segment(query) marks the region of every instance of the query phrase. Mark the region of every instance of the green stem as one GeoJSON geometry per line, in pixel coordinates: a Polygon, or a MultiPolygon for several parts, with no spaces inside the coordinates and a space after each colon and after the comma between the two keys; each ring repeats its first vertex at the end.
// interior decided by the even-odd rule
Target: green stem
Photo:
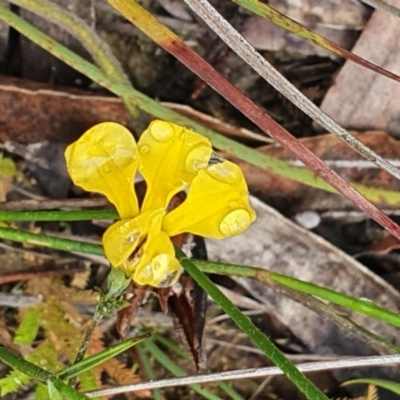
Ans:
{"type": "Polygon", "coordinates": [[[82,242],[40,234],[36,234],[28,232],[20,231],[15,229],[0,227],[0,238],[6,240],[34,245],[70,252],[76,252],[99,255],[103,256],[104,254],[102,246],[100,245],[82,242]]]}
{"type": "MultiPolygon", "coordinates": [[[[54,3],[46,0],[10,0],[10,2],[27,9],[32,12],[56,24],[76,38],[86,49],[90,54],[95,62],[108,77],[119,81],[127,87],[131,87],[131,82],[123,70],[119,62],[108,45],[97,35],[97,33],[82,20],[66,9],[61,7],[54,3]]],[[[124,103],[133,119],[137,119],[139,115],[139,109],[130,100],[123,97],[124,103]]]]}
{"type": "Polygon", "coordinates": [[[327,400],[328,398],[306,377],[294,366],[272,342],[253,324],[249,318],[242,313],[211,281],[206,275],[197,268],[193,261],[185,257],[183,253],[178,250],[178,257],[183,267],[192,277],[208,294],[219,306],[254,343],[259,347],[274,364],[282,370],[285,374],[299,389],[308,399],[315,400],[327,400]]]}
{"type": "Polygon", "coordinates": [[[332,303],[346,308],[368,317],[380,320],[397,327],[400,327],[400,315],[377,305],[370,301],[356,298],[337,292],[333,290],[291,277],[273,272],[264,269],[233,264],[215,262],[193,259],[192,262],[204,273],[254,278],[260,282],[268,285],[269,280],[299,292],[314,296],[332,303]]]}
{"type": "Polygon", "coordinates": [[[0,221],[59,221],[57,222],[66,221],[82,221],[98,219],[110,219],[114,220],[119,218],[118,213],[112,210],[70,210],[68,211],[0,211],[0,221]]]}

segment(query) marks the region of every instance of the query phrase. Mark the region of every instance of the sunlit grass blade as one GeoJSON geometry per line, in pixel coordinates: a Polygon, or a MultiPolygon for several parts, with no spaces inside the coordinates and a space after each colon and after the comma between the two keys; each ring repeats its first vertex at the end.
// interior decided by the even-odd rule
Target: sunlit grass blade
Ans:
{"type": "Polygon", "coordinates": [[[151,333],[146,333],[139,336],[125,341],[117,344],[84,359],[70,366],[64,368],[60,371],[54,375],[63,380],[67,380],[79,375],[79,374],[97,366],[111,358],[112,358],[134,346],[151,336],[151,333]]]}
{"type": "MultiPolygon", "coordinates": [[[[345,49],[315,32],[281,13],[270,6],[258,0],[232,0],[233,2],[266,19],[272,22],[278,26],[303,38],[308,41],[313,43],[341,57],[345,58],[373,71],[396,81],[400,82],[400,76],[391,72],[368,61],[345,49]]],[[[383,3],[382,1],[370,0],[370,3],[383,3]]]]}

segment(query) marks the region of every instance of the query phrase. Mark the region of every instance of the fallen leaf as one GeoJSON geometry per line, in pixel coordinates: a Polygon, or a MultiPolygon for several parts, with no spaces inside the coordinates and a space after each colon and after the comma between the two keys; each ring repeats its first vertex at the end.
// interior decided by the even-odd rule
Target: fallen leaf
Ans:
{"type": "MultiPolygon", "coordinates": [[[[322,103],[321,108],[342,126],[358,130],[381,129],[397,137],[400,137],[400,115],[399,111],[400,85],[395,84],[386,78],[366,69],[362,68],[351,62],[347,61],[336,78],[334,83],[328,91],[322,103]]],[[[352,51],[358,55],[396,74],[400,74],[400,44],[398,39],[400,35],[400,26],[398,18],[378,9],[373,14],[352,51]]]]}

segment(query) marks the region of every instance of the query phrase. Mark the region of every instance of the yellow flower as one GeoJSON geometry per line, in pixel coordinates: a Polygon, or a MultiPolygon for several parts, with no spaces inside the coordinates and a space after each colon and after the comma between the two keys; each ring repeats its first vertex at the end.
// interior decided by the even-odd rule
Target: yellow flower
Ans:
{"type": "Polygon", "coordinates": [[[212,154],[212,145],[208,139],[192,131],[168,122],[156,120],[144,131],[137,144],[128,129],[114,122],[101,123],[88,130],[80,139],[68,147],[65,154],[69,173],[74,183],[86,190],[104,194],[117,210],[121,219],[108,228],[103,237],[103,244],[106,257],[114,267],[121,269],[138,284],[159,287],[171,286],[179,278],[182,269],[176,257],[170,237],[185,233],[221,239],[242,233],[255,218],[255,213],[249,205],[247,186],[240,168],[229,161],[216,159],[212,154]],[[147,185],[145,199],[140,207],[134,188],[134,180],[137,172],[143,177],[147,185]],[[168,205],[175,194],[187,189],[187,198],[177,208],[169,210],[168,205]]]}

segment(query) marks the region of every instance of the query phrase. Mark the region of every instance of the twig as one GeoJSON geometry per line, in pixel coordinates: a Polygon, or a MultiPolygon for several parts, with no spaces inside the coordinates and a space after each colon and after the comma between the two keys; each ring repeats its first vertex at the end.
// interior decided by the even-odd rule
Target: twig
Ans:
{"type": "Polygon", "coordinates": [[[400,171],[390,163],[359,141],[321,110],[288,81],[264,58],[238,33],[210,4],[207,0],[185,0],[185,3],[204,20],[207,24],[225,43],[263,78],[301,110],[319,124],[346,143],[347,145],[367,159],[373,162],[381,168],[400,180],[400,171]]]}
{"type": "MultiPolygon", "coordinates": [[[[240,370],[235,370],[226,372],[167,379],[131,385],[127,385],[84,393],[91,398],[104,396],[108,396],[142,390],[161,388],[173,387],[198,383],[202,383],[231,380],[257,378],[261,377],[283,375],[283,373],[278,367],[268,367],[263,368],[240,370]]],[[[307,372],[337,369],[354,368],[400,364],[400,354],[393,355],[377,356],[357,358],[350,358],[332,361],[326,361],[314,363],[306,363],[297,365],[298,370],[302,372],[307,372]]]]}

